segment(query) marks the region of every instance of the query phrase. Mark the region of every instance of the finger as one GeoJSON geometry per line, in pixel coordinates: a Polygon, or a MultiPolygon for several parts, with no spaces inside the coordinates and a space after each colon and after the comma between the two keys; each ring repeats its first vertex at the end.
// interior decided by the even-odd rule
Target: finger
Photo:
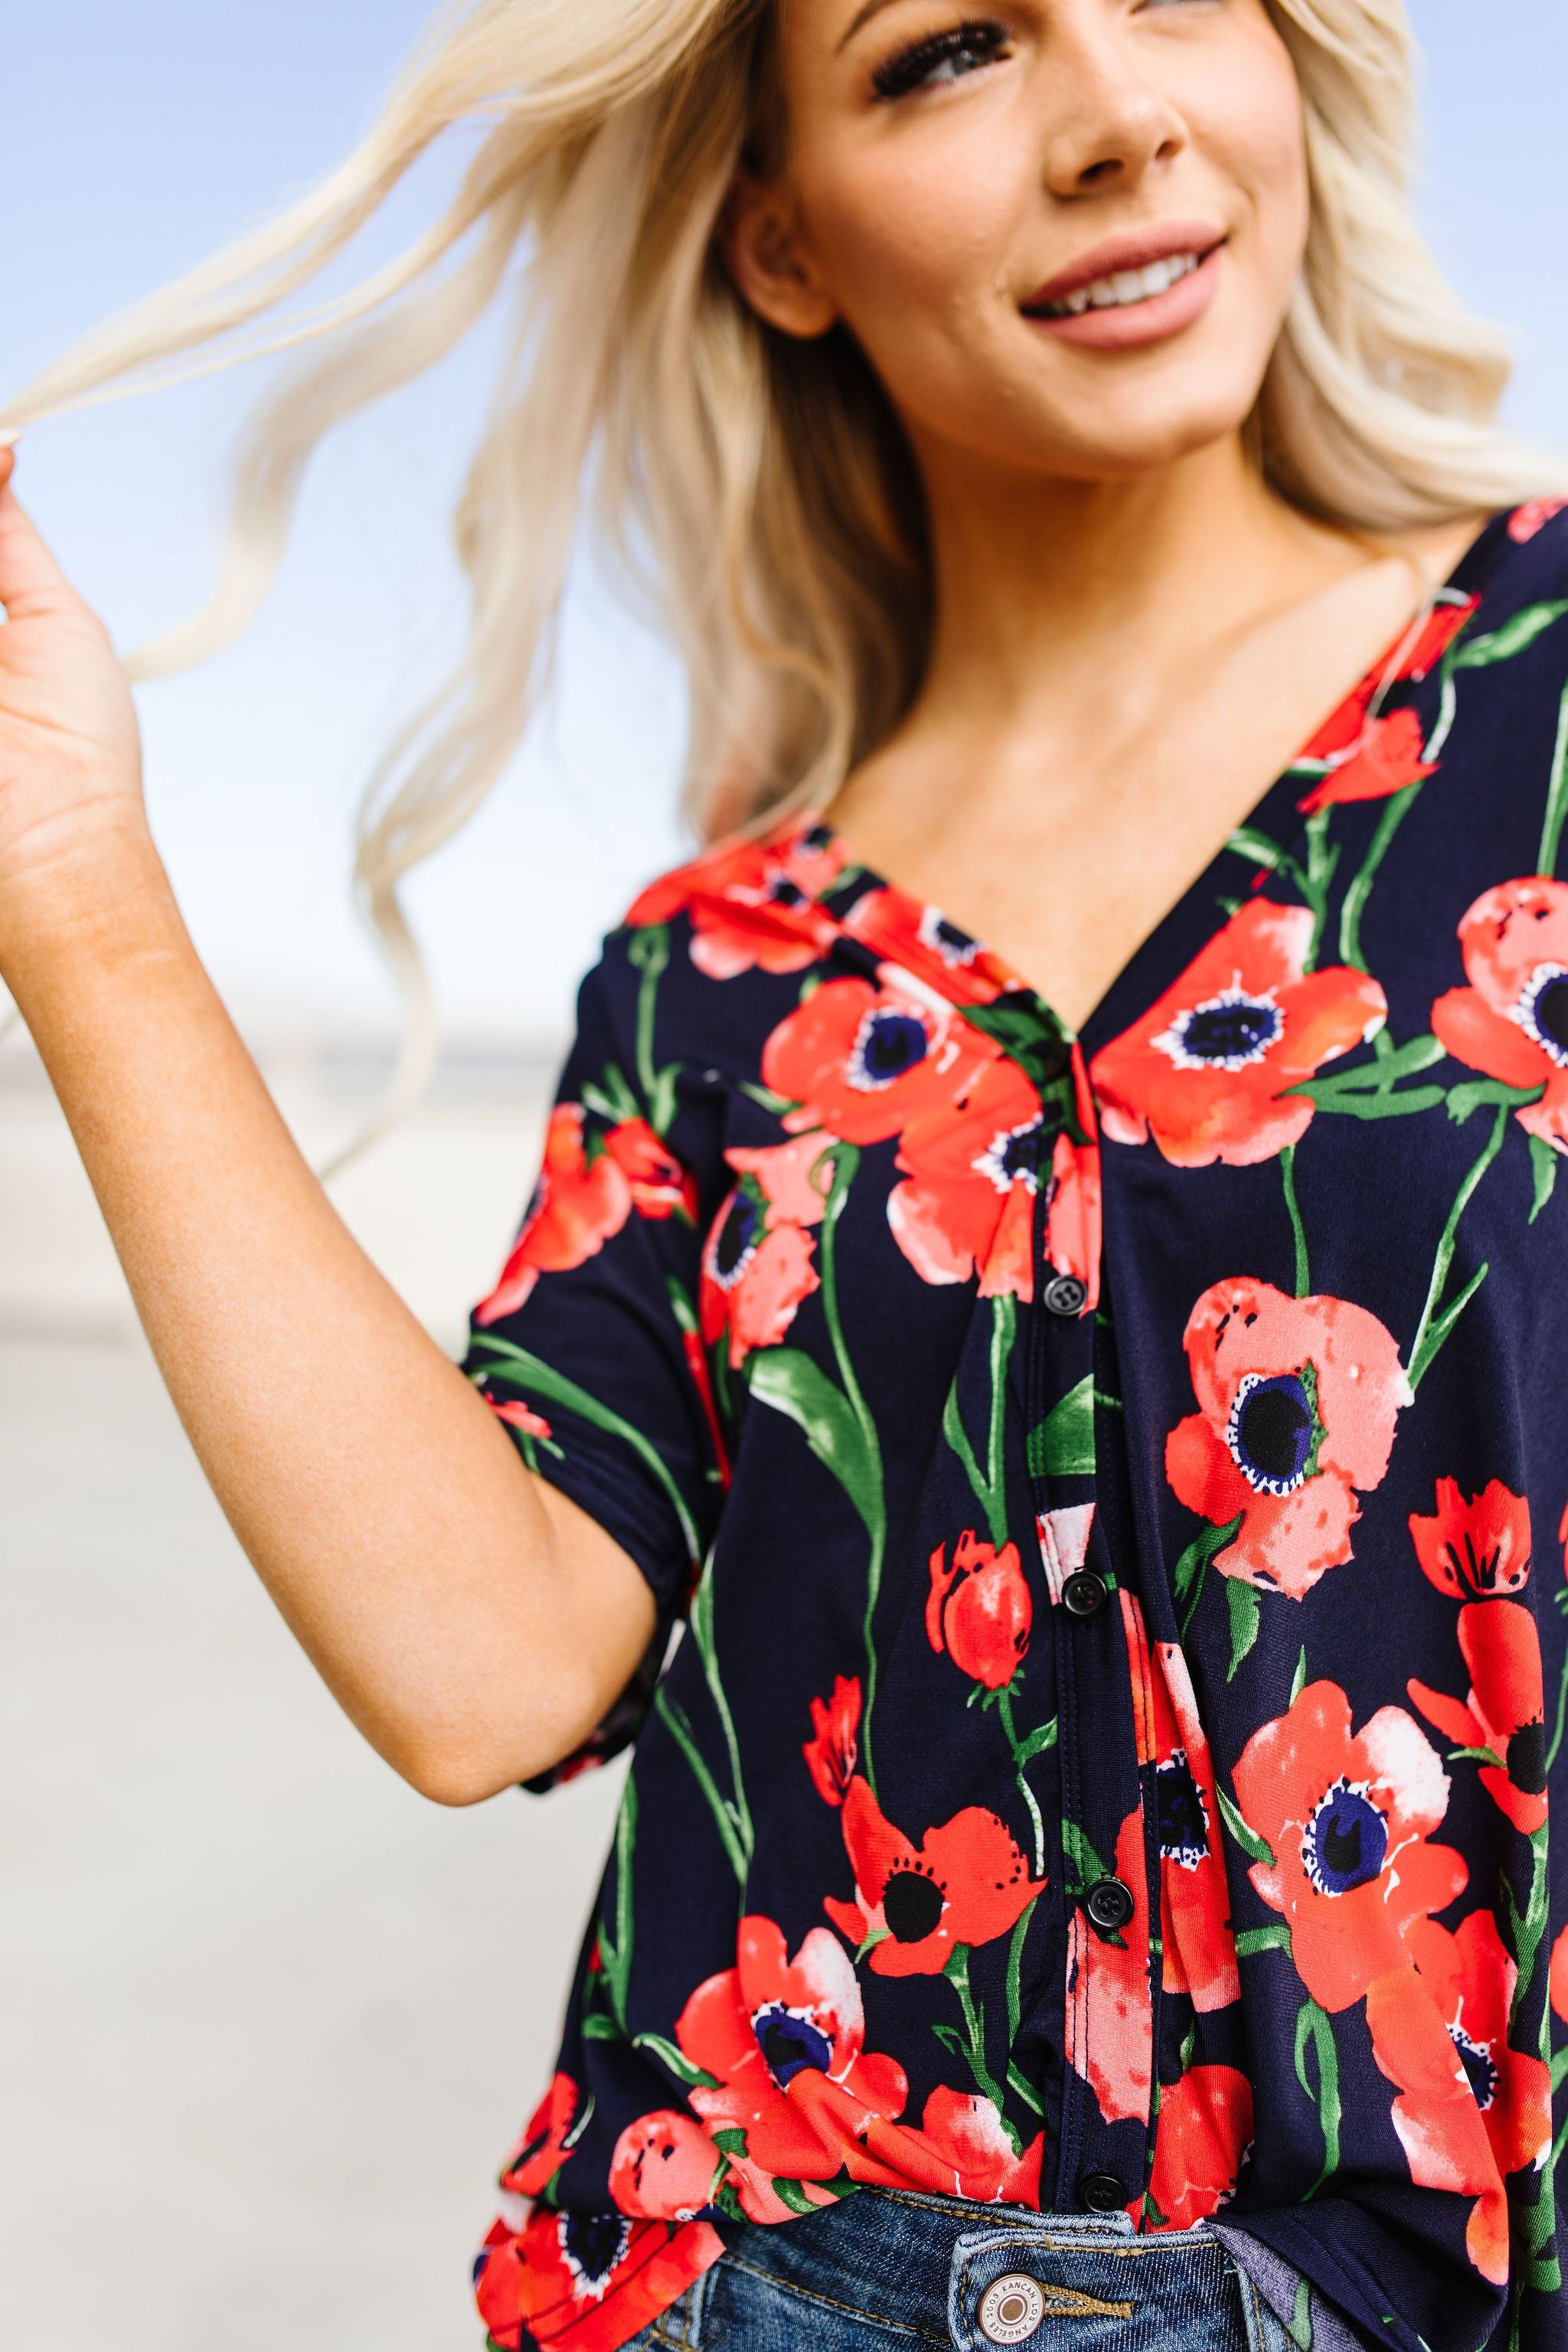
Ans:
{"type": "Polygon", "coordinates": [[[79,601],[42,539],[16,499],[8,476],[14,465],[14,451],[0,456],[0,466],[6,468],[0,476],[0,602],[12,622],[58,613],[76,604],[79,601]]]}

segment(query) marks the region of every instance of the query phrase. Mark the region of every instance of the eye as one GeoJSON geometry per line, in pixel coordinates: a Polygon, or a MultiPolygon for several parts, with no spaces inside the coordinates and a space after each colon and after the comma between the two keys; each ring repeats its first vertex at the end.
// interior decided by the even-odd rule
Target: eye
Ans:
{"type": "Polygon", "coordinates": [[[952,83],[1000,60],[1007,52],[1008,37],[1005,27],[994,20],[972,20],[929,37],[895,54],[874,70],[871,80],[879,100],[893,100],[916,89],[952,83]]]}

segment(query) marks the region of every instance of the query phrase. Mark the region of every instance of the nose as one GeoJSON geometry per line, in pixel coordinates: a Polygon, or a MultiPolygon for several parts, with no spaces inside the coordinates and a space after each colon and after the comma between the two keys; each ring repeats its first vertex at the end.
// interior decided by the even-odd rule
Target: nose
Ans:
{"type": "Polygon", "coordinates": [[[1046,181],[1053,194],[1067,199],[1120,185],[1133,187],[1156,165],[1173,160],[1187,145],[1188,131],[1182,114],[1148,75],[1121,9],[1107,9],[1103,0],[1067,0],[1057,11],[1043,66],[1052,104],[1046,144],[1046,181]]]}

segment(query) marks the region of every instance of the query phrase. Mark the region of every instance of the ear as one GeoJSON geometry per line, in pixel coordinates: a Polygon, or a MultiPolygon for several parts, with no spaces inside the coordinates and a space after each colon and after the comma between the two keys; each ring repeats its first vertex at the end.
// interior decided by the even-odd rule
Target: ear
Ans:
{"type": "Polygon", "coordinates": [[[837,322],[838,311],[816,268],[799,224],[796,203],[785,179],[766,184],[742,170],[731,184],[721,227],[721,244],[731,276],[749,306],[767,323],[785,334],[804,341],[822,337],[837,322]]]}

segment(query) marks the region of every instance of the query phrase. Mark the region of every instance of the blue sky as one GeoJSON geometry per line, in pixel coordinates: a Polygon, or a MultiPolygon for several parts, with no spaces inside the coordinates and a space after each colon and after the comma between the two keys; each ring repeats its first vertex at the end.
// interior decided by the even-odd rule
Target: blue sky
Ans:
{"type": "MultiPolygon", "coordinates": [[[[194,928],[220,982],[246,1011],[294,1007],[359,1023],[385,1016],[390,992],[345,901],[346,840],[358,780],[414,680],[433,677],[462,620],[445,521],[485,387],[483,346],[469,350],[328,445],[311,469],[299,533],[268,611],[242,643],[200,670],[142,690],[153,820],[194,928]]],[[[0,389],[11,390],[73,336],[261,217],[340,157],[426,14],[418,0],[270,0],[265,8],[189,0],[51,0],[11,15],[5,42],[7,184],[14,193],[0,325],[0,389]]],[[[679,740],[679,686],[668,658],[585,577],[571,598],[556,692],[496,803],[418,881],[412,897],[450,1025],[466,1032],[556,1034],[566,1021],[575,978],[639,881],[681,849],[672,808],[679,740]]],[[[1568,84],[1568,15],[1530,0],[1415,0],[1427,70],[1424,213],[1439,254],[1470,300],[1513,328],[1521,360],[1511,414],[1539,433],[1568,434],[1562,92],[1568,84]]],[[[37,428],[24,448],[24,492],[79,583],[128,646],[191,610],[212,576],[226,444],[259,379],[252,373],[37,428]]],[[[426,168],[361,249],[366,261],[408,236],[440,199],[440,165],[426,168]]]]}

